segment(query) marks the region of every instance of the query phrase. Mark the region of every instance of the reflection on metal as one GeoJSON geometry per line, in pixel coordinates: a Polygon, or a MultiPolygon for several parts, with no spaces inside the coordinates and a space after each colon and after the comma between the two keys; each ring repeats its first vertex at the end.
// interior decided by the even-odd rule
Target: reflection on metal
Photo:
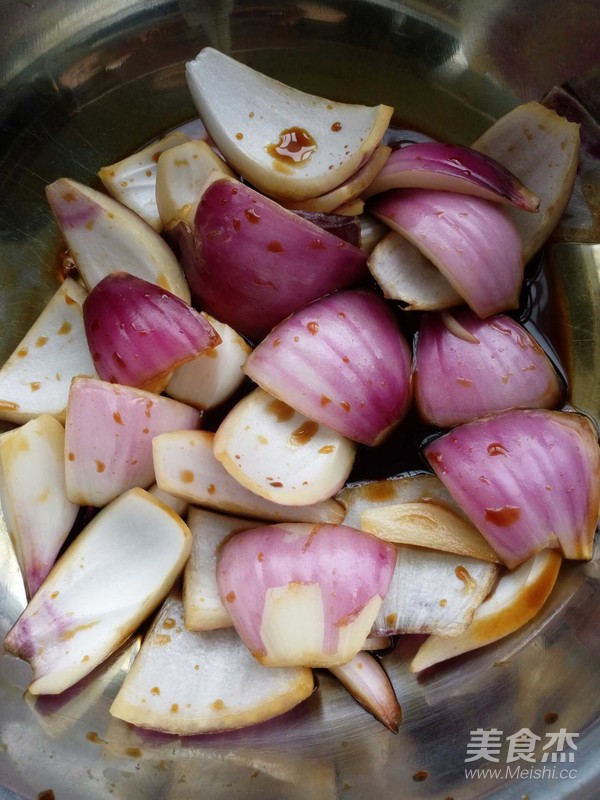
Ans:
{"type": "Polygon", "coordinates": [[[566,369],[570,388],[570,403],[600,420],[600,244],[586,244],[556,243],[548,246],[545,251],[547,275],[556,310],[562,361],[566,369]]]}

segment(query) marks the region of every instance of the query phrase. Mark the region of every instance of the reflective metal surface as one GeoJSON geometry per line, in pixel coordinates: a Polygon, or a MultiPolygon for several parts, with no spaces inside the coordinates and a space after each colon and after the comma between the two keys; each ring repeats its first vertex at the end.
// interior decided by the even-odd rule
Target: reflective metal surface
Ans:
{"type": "MultiPolygon", "coordinates": [[[[493,119],[521,100],[540,98],[555,84],[578,79],[593,102],[600,36],[600,4],[595,0],[328,0],[276,1],[193,0],[137,2],[122,0],[0,0],[0,358],[4,361],[57,285],[58,239],[44,200],[44,185],[62,175],[93,182],[96,170],[195,114],[183,78],[183,63],[207,44],[229,51],[257,68],[301,88],[342,99],[393,104],[401,123],[468,144],[493,119]]],[[[109,717],[108,708],[138,643],[128,645],[103,668],[60,698],[24,698],[30,669],[9,655],[0,655],[0,782],[10,797],[77,798],[260,798],[264,800],[423,798],[596,798],[600,792],[600,677],[600,569],[596,560],[587,565],[568,565],[543,615],[511,638],[417,680],[406,668],[416,643],[409,638],[385,659],[403,707],[404,722],[396,738],[375,722],[325,673],[320,676],[320,691],[294,711],[270,723],[235,733],[182,739],[139,731],[109,717]],[[464,770],[471,730],[497,728],[507,737],[525,728],[539,736],[538,763],[548,734],[562,729],[579,734],[570,776],[530,776],[501,760],[499,774],[468,778],[464,770]]],[[[550,335],[559,344],[569,370],[576,401],[597,417],[600,412],[600,371],[598,360],[598,248],[560,243],[547,254],[550,292],[557,306],[550,335]]],[[[4,635],[21,610],[25,596],[6,534],[0,541],[0,636],[4,635]]]]}

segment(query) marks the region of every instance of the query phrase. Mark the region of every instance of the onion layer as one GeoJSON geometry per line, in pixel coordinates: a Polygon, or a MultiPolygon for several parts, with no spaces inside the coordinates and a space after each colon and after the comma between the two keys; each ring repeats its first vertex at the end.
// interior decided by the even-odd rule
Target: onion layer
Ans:
{"type": "Polygon", "coordinates": [[[390,583],[395,561],[395,547],[347,526],[315,525],[297,523],[263,527],[236,534],[223,545],[218,558],[217,579],[221,599],[241,637],[258,661],[269,666],[332,666],[349,661],[362,647],[390,583]]]}
{"type": "Polygon", "coordinates": [[[351,439],[368,444],[378,444],[389,430],[403,418],[410,400],[410,372],[411,352],[391,312],[383,300],[371,292],[355,290],[335,293],[313,303],[292,315],[273,330],[253,352],[246,363],[245,372],[263,388],[309,418],[329,427],[351,439]]]}
{"type": "Polygon", "coordinates": [[[595,429],[587,418],[579,414],[535,409],[508,411],[461,425],[426,445],[425,454],[430,464],[456,500],[509,568],[513,568],[544,548],[560,546],[566,558],[587,559],[591,557],[600,499],[600,450],[595,429]]]}

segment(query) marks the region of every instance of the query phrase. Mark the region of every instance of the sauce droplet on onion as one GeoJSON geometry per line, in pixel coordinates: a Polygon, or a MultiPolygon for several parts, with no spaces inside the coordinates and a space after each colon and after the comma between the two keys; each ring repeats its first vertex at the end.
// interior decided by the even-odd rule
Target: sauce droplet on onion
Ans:
{"type": "Polygon", "coordinates": [[[315,151],[317,147],[316,141],[309,132],[302,128],[297,127],[293,127],[284,130],[280,133],[278,142],[267,146],[267,152],[276,160],[291,164],[297,165],[306,162],[315,151]]]}

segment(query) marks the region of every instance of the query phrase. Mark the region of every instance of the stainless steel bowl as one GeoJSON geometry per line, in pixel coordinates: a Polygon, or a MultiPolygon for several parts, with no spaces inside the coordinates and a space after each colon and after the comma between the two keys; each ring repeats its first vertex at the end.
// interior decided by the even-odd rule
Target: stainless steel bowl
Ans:
{"type": "MultiPolygon", "coordinates": [[[[520,101],[539,98],[554,85],[570,81],[592,106],[599,99],[593,71],[598,69],[600,14],[599,0],[300,0],[151,0],[0,0],[0,360],[8,356],[57,284],[60,244],[44,196],[44,185],[63,175],[90,182],[101,166],[129,153],[161,132],[195,115],[184,81],[183,63],[208,44],[230,52],[258,69],[301,88],[345,100],[393,104],[401,123],[467,144],[496,117],[520,101]]],[[[369,717],[324,673],[320,691],[296,710],[268,724],[233,733],[183,739],[142,732],[110,718],[107,710],[136,647],[135,641],[113,657],[108,665],[62,697],[33,699],[24,695],[29,667],[6,654],[0,657],[0,774],[0,798],[208,798],[315,799],[452,798],[596,798],[600,792],[600,682],[597,665],[600,654],[600,568],[596,561],[566,567],[545,611],[533,623],[498,644],[417,680],[405,668],[415,643],[405,641],[385,659],[405,712],[400,733],[394,737],[369,717]],[[474,730],[496,728],[509,737],[525,728],[540,737],[538,762],[465,764],[474,730]],[[572,762],[542,764],[542,744],[561,728],[576,735],[572,762]],[[468,766],[501,766],[500,774],[467,778],[468,766]],[[549,768],[536,779],[525,772],[535,766],[549,768]]],[[[551,292],[559,308],[551,334],[563,349],[577,403],[598,417],[600,411],[598,332],[600,245],[560,244],[548,256],[551,292]]],[[[23,591],[7,537],[0,537],[0,636],[6,632],[24,605],[23,591]]]]}

